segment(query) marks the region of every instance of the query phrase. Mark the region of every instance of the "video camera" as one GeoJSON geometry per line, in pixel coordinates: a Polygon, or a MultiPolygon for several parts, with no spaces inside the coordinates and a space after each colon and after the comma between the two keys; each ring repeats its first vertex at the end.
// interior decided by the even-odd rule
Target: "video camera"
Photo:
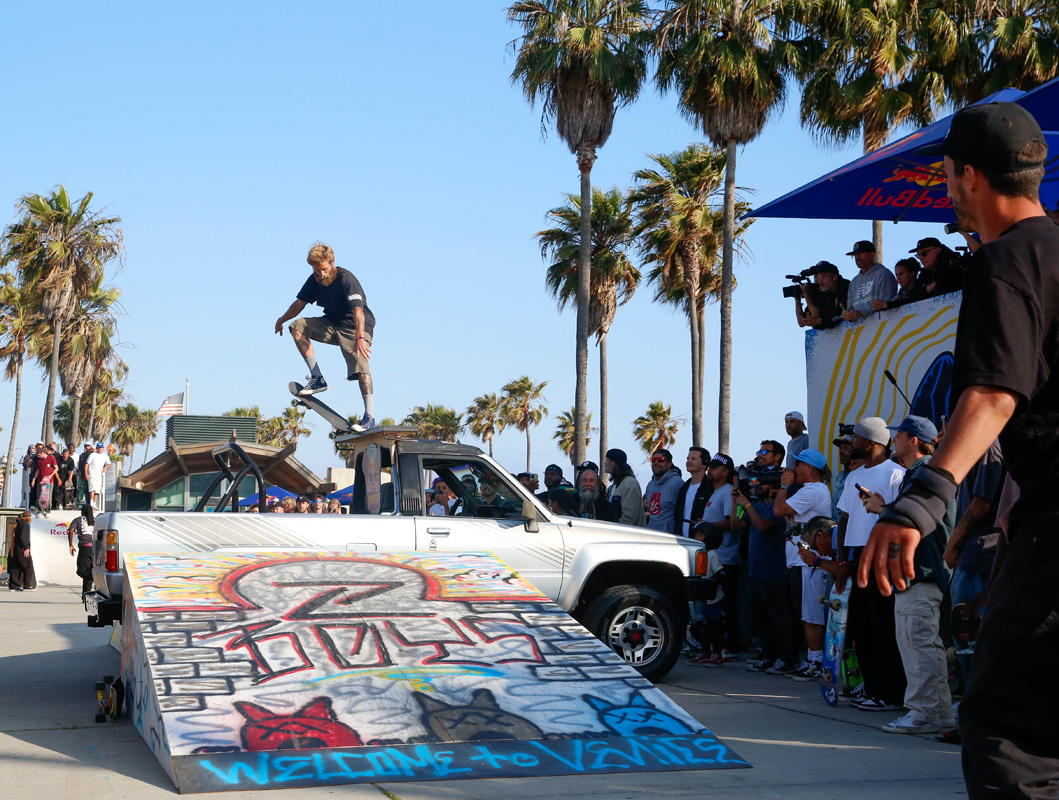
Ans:
{"type": "Polygon", "coordinates": [[[854,425],[852,424],[838,423],[838,435],[841,437],[845,437],[854,435],[854,425]]]}
{"type": "Polygon", "coordinates": [[[740,466],[737,475],[737,484],[740,491],[743,495],[753,498],[760,498],[766,494],[762,489],[776,488],[780,485],[783,470],[778,467],[766,467],[760,468],[756,467],[740,466]]]}
{"type": "Polygon", "coordinates": [[[797,298],[802,296],[802,284],[811,283],[811,279],[814,272],[814,266],[801,271],[796,275],[785,275],[786,279],[793,282],[794,285],[783,287],[782,292],[784,298],[797,298]]]}

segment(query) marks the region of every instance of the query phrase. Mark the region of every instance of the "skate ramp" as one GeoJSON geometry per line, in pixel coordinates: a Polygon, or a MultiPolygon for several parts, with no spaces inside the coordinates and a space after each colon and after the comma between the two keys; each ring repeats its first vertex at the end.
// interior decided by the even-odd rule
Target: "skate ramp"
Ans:
{"type": "Polygon", "coordinates": [[[122,663],[128,713],[181,793],[359,783],[749,767],[744,761],[505,564],[489,554],[400,553],[262,554],[127,554],[122,663]]]}

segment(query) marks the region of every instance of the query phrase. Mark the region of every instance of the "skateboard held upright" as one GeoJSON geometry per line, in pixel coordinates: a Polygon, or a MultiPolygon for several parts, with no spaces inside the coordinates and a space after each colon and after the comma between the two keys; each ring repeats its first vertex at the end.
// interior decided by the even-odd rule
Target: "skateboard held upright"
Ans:
{"type": "Polygon", "coordinates": [[[818,599],[829,608],[826,631],[824,650],[820,676],[820,686],[823,697],[829,706],[837,706],[843,651],[847,622],[848,604],[853,580],[847,580],[844,590],[839,592],[836,586],[832,586],[829,596],[818,599]]]}

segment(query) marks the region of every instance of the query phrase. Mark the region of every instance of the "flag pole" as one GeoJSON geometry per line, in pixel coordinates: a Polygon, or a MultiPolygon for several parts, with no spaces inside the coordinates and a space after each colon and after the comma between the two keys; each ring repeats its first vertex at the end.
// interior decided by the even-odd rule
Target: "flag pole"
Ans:
{"type": "Polygon", "coordinates": [[[188,410],[190,406],[189,401],[190,388],[190,383],[189,379],[186,379],[186,387],[184,395],[184,414],[186,415],[189,413],[188,410]]]}

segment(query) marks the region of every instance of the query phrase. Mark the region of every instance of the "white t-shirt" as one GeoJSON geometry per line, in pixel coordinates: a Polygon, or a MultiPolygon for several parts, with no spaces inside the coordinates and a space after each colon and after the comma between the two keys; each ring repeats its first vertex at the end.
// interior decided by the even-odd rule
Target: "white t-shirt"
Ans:
{"type": "Polygon", "coordinates": [[[679,529],[682,535],[686,537],[690,536],[690,526],[688,520],[691,520],[691,514],[697,492],[701,485],[701,481],[698,483],[693,483],[688,486],[684,505],[682,521],[679,529]]]}
{"type": "MultiPolygon", "coordinates": [[[[825,483],[819,482],[805,484],[793,495],[788,497],[786,502],[795,512],[794,521],[800,523],[807,522],[816,516],[829,516],[831,512],[831,494],[825,483]]],[[[788,567],[798,566],[803,568],[808,566],[803,562],[798,553],[799,548],[795,542],[787,541],[785,547],[788,567]]]]}
{"type": "Polygon", "coordinates": [[[104,471],[106,466],[110,461],[109,456],[103,453],[97,451],[90,454],[87,460],[87,471],[90,477],[99,477],[104,471]]]}
{"type": "Polygon", "coordinates": [[[448,514],[448,509],[451,509],[458,499],[454,497],[448,500],[447,505],[443,505],[439,503],[433,504],[429,509],[429,515],[444,516],[448,514]]]}
{"type": "Polygon", "coordinates": [[[838,505],[839,510],[849,515],[844,541],[846,547],[862,547],[867,543],[870,533],[878,518],[878,514],[870,514],[864,509],[856,484],[863,486],[867,491],[880,493],[887,504],[893,501],[897,495],[906,470],[895,462],[888,460],[872,468],[860,467],[848,475],[838,505]]]}

